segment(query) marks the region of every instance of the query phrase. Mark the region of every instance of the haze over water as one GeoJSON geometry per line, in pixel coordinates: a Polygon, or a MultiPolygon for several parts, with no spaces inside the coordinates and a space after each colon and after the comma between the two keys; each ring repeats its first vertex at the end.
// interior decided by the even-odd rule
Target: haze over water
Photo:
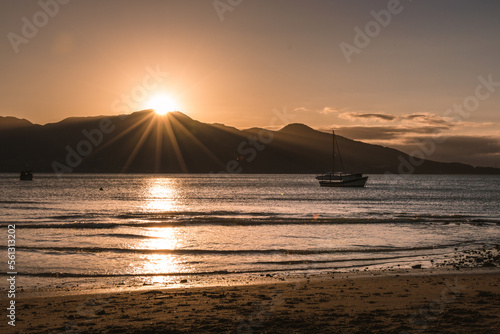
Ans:
{"type": "MultiPolygon", "coordinates": [[[[0,193],[1,225],[16,224],[16,249],[21,285],[25,287],[85,286],[96,287],[124,284],[136,285],[151,284],[172,285],[183,279],[204,284],[223,275],[234,277],[258,276],[269,273],[289,273],[325,271],[342,271],[412,266],[416,264],[430,265],[429,259],[444,259],[458,249],[474,249],[500,241],[499,176],[371,175],[366,188],[321,188],[312,175],[91,175],[75,174],[58,178],[53,175],[36,175],[34,182],[19,182],[15,175],[0,175],[0,193]]],[[[3,262],[1,272],[7,271],[3,262]]]]}

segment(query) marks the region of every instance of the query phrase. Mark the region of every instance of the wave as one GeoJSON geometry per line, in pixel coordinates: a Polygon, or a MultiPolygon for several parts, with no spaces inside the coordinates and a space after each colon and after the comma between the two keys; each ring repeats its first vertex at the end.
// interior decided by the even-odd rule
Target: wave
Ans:
{"type": "MultiPolygon", "coordinates": [[[[463,245],[459,243],[454,244],[450,244],[435,246],[407,247],[377,247],[330,249],[251,249],[229,250],[201,249],[143,249],[121,248],[85,247],[48,247],[26,246],[18,246],[15,250],[64,252],[81,253],[109,253],[150,254],[187,255],[310,255],[360,253],[384,253],[401,252],[442,249],[463,245]]],[[[0,246],[0,249],[6,249],[6,246],[0,246]]]]}
{"type": "Polygon", "coordinates": [[[37,201],[26,201],[8,200],[0,200],[0,204],[47,204],[47,202],[37,201]]]}
{"type": "MultiPolygon", "coordinates": [[[[117,269],[112,272],[106,271],[103,273],[81,273],[51,272],[29,273],[18,272],[17,275],[22,276],[42,277],[65,278],[102,278],[125,277],[144,277],[173,276],[200,276],[221,275],[254,274],[272,273],[283,272],[301,272],[305,270],[312,270],[316,271],[327,270],[342,270],[356,268],[361,268],[373,265],[395,264],[393,260],[400,260],[399,263],[411,263],[413,257],[407,256],[402,257],[370,258],[345,260],[323,261],[286,262],[282,263],[292,267],[247,269],[235,270],[224,270],[184,272],[175,272],[153,273],[149,272],[141,273],[127,273],[117,269]],[[311,266],[311,264],[328,264],[326,263],[335,264],[328,266],[311,266]],[[294,267],[301,264],[307,265],[310,267],[294,267]]],[[[254,264],[273,265],[277,265],[281,263],[272,262],[268,263],[264,262],[261,263],[257,262],[254,264]]],[[[5,273],[0,273],[0,276],[5,276],[5,273]]]]}
{"type": "Polygon", "coordinates": [[[17,227],[24,229],[108,229],[123,227],[159,227],[208,226],[254,226],[265,225],[269,226],[276,225],[314,225],[375,224],[395,224],[399,225],[404,224],[463,224],[481,226],[500,225],[500,219],[488,218],[482,218],[462,216],[399,216],[384,218],[367,217],[355,218],[326,218],[320,217],[316,218],[312,217],[299,218],[277,217],[215,217],[211,216],[201,217],[169,217],[146,214],[142,216],[132,216],[141,219],[137,220],[130,220],[84,221],[89,216],[57,216],[57,219],[63,220],[80,218],[82,221],[63,222],[31,221],[20,221],[12,222],[8,221],[0,222],[0,226],[15,223],[17,227]]]}
{"type": "MultiPolygon", "coordinates": [[[[103,273],[78,273],[56,272],[25,273],[21,272],[17,272],[18,276],[46,277],[61,278],[102,278],[125,277],[147,277],[170,276],[200,276],[242,274],[257,274],[268,273],[302,271],[312,269],[316,271],[319,270],[340,270],[344,269],[365,267],[368,265],[366,264],[339,265],[308,268],[278,268],[266,269],[232,270],[196,271],[198,272],[178,272],[156,273],[124,273],[117,270],[111,273],[107,272],[103,273]]],[[[392,262],[379,262],[373,264],[379,264],[392,263],[392,262]]],[[[0,276],[5,276],[8,274],[0,273],[0,276]]]]}
{"type": "Polygon", "coordinates": [[[46,217],[46,219],[64,220],[83,219],[90,219],[94,218],[105,217],[105,215],[97,213],[90,213],[82,214],[78,213],[80,214],[75,214],[59,215],[46,217]]]}
{"type": "MultiPolygon", "coordinates": [[[[400,256],[381,257],[371,258],[356,258],[328,260],[309,260],[275,261],[260,261],[254,262],[251,264],[264,265],[306,265],[317,264],[330,263],[353,262],[367,261],[394,260],[400,260],[403,258],[420,258],[423,256],[420,254],[410,256],[406,255],[404,257],[400,256]]],[[[427,256],[432,255],[439,255],[437,254],[426,254],[427,256]]]]}
{"type": "Polygon", "coordinates": [[[103,234],[95,234],[90,236],[105,237],[123,238],[128,239],[162,239],[161,237],[145,235],[138,234],[118,233],[115,234],[111,233],[107,233],[103,234]]]}
{"type": "MultiPolygon", "coordinates": [[[[172,273],[142,273],[138,274],[132,273],[105,273],[101,274],[95,273],[90,274],[82,273],[75,273],[53,272],[29,273],[25,273],[17,272],[17,276],[27,276],[44,277],[67,278],[75,278],[79,277],[83,278],[90,277],[123,277],[121,276],[130,277],[138,277],[161,276],[178,276],[211,275],[209,274],[216,275],[235,273],[248,273],[246,272],[231,272],[224,270],[219,271],[182,273],[184,272],[172,273]]],[[[2,273],[0,276],[6,275],[2,273]]],[[[249,274],[252,271],[248,271],[249,274]]],[[[254,272],[260,272],[259,270],[254,272]]]]}
{"type": "Polygon", "coordinates": [[[266,212],[251,212],[229,211],[210,211],[206,212],[196,211],[170,211],[166,212],[161,212],[153,213],[147,212],[129,213],[125,213],[114,216],[114,218],[121,219],[161,219],[163,218],[168,219],[174,217],[201,217],[233,217],[237,216],[260,217],[265,217],[276,216],[276,213],[266,212]]]}

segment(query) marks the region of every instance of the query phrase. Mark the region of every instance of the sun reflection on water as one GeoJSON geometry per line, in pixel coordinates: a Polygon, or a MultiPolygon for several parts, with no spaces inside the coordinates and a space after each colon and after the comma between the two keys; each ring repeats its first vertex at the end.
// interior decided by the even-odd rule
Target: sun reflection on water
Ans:
{"type": "Polygon", "coordinates": [[[159,228],[148,228],[144,235],[150,237],[146,240],[141,241],[140,248],[146,249],[167,250],[171,250],[176,249],[179,243],[178,234],[174,228],[170,227],[163,227],[159,228]]]}
{"type": "Polygon", "coordinates": [[[143,206],[143,210],[147,212],[162,212],[176,211],[178,204],[178,190],[175,183],[173,179],[165,178],[158,178],[150,180],[147,186],[145,196],[145,202],[143,206]]]}
{"type": "MultiPolygon", "coordinates": [[[[145,234],[149,237],[147,240],[142,240],[137,246],[138,248],[145,249],[158,250],[158,254],[148,254],[143,256],[141,260],[142,265],[136,269],[137,272],[155,274],[168,274],[186,272],[187,269],[180,258],[174,254],[169,254],[168,251],[177,249],[182,243],[181,237],[176,229],[171,227],[164,227],[160,228],[148,228],[145,234]],[[165,255],[161,253],[165,251],[165,255]]],[[[171,283],[174,279],[172,276],[150,276],[147,281],[150,283],[155,284],[171,283]]]]}
{"type": "MultiPolygon", "coordinates": [[[[152,254],[147,254],[142,257],[140,268],[136,268],[136,272],[155,274],[168,274],[186,272],[186,268],[182,261],[177,255],[168,253],[170,250],[174,250],[182,246],[182,236],[176,228],[172,227],[163,227],[153,228],[149,227],[144,230],[144,235],[148,237],[140,241],[136,246],[138,249],[158,250],[158,253],[152,254]]],[[[162,222],[169,217],[168,213],[177,211],[179,207],[179,191],[175,179],[167,178],[153,178],[148,180],[144,193],[144,202],[141,206],[142,212],[154,214],[147,221],[156,220],[159,213],[162,222]],[[165,216],[161,216],[162,213],[168,214],[165,216]]],[[[176,279],[171,276],[151,276],[146,279],[147,283],[156,284],[163,284],[170,283],[176,279]]]]}

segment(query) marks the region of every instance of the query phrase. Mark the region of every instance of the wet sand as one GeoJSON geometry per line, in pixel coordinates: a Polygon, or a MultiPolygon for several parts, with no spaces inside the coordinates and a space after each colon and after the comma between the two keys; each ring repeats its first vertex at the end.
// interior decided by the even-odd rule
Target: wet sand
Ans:
{"type": "Polygon", "coordinates": [[[0,326],[0,332],[5,333],[244,333],[416,333],[424,332],[439,333],[499,333],[500,323],[500,268],[495,268],[481,269],[436,271],[415,269],[397,272],[382,271],[344,274],[328,273],[285,280],[269,278],[269,282],[260,284],[216,287],[168,288],[106,293],[79,292],[75,295],[58,295],[41,297],[27,291],[20,293],[16,301],[16,327],[7,326],[5,318],[0,326]]]}

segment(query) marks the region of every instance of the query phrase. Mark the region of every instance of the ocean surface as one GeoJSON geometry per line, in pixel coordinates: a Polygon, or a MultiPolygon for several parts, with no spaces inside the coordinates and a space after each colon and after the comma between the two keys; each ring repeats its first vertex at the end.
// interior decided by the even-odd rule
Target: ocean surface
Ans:
{"type": "MultiPolygon", "coordinates": [[[[23,288],[44,287],[109,287],[119,285],[173,285],[186,281],[199,283],[232,279],[296,273],[330,272],[390,268],[408,268],[417,263],[427,267],[434,261],[446,259],[458,250],[477,249],[500,241],[500,176],[452,175],[370,175],[366,188],[321,188],[313,175],[119,175],[73,174],[59,178],[51,174],[36,174],[33,181],[19,181],[16,174],[0,174],[1,249],[7,253],[7,226],[15,223],[16,239],[16,267],[19,283],[23,288]]],[[[6,255],[0,264],[2,276],[8,272],[6,255]]]]}

